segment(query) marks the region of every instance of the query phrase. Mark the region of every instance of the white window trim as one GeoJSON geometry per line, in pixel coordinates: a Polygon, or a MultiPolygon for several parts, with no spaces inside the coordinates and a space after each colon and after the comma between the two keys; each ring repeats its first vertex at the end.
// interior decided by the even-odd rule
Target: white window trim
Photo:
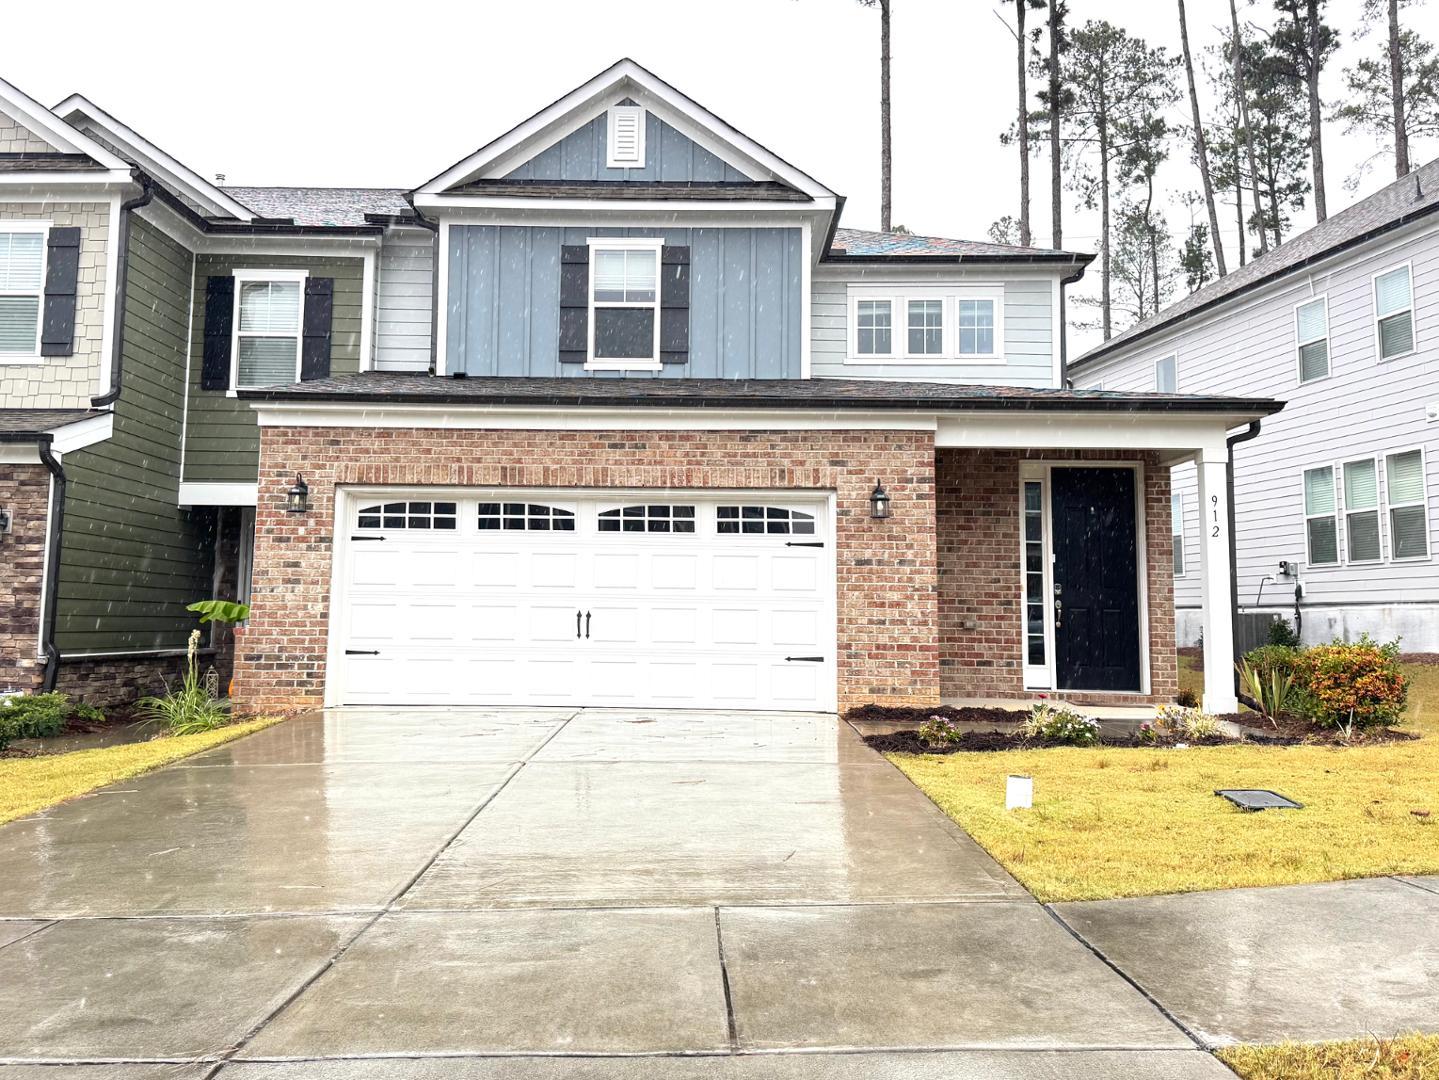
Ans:
{"type": "Polygon", "coordinates": [[[662,367],[660,347],[661,331],[663,265],[662,260],[663,239],[643,237],[591,237],[587,239],[589,266],[586,370],[625,371],[659,371],[662,367]],[[596,276],[595,272],[596,254],[602,250],[653,250],[656,262],[655,295],[653,302],[605,302],[599,306],[607,308],[627,308],[652,309],[654,313],[653,328],[652,358],[597,358],[595,354],[596,305],[595,294],[596,276]]]}
{"type": "Polygon", "coordinates": [[[1169,352],[1155,359],[1153,363],[1155,393],[1179,393],[1180,385],[1177,352],[1169,352]],[[1173,362],[1174,374],[1174,390],[1160,390],[1159,385],[1159,375],[1160,365],[1168,360],[1173,362]]]}
{"type": "Polygon", "coordinates": [[[1180,554],[1180,570],[1172,575],[1175,580],[1181,580],[1187,577],[1189,566],[1185,544],[1185,506],[1184,497],[1181,492],[1171,492],[1171,527],[1172,541],[1180,554]]]}
{"type": "Polygon", "coordinates": [[[1338,471],[1333,463],[1304,467],[1300,469],[1300,493],[1301,507],[1304,524],[1304,535],[1306,555],[1306,568],[1327,569],[1343,565],[1343,559],[1338,550],[1341,533],[1342,502],[1338,471]],[[1336,559],[1332,562],[1318,563],[1313,560],[1308,525],[1311,520],[1333,517],[1335,524],[1336,546],[1336,559]],[[1330,482],[1333,490],[1334,508],[1330,513],[1309,514],[1307,507],[1307,485],[1306,474],[1311,471],[1316,471],[1327,468],[1331,473],[1330,482]]]}
{"type": "MultiPolygon", "coordinates": [[[[1385,520],[1387,516],[1381,473],[1385,465],[1381,457],[1365,455],[1335,462],[1334,466],[1336,481],[1336,507],[1342,522],[1343,549],[1341,563],[1347,566],[1370,566],[1385,562],[1385,520]],[[1349,528],[1349,508],[1345,479],[1349,465],[1370,461],[1375,469],[1376,502],[1371,511],[1376,514],[1380,551],[1379,557],[1372,559],[1353,559],[1349,528]]],[[[1356,513],[1367,513],[1371,510],[1361,509],[1356,513]]]]}
{"type": "Polygon", "coordinates": [[[1419,343],[1415,306],[1413,265],[1411,260],[1389,266],[1371,275],[1371,301],[1373,305],[1373,330],[1376,361],[1383,364],[1408,357],[1418,351],[1419,343]],[[1390,318],[1405,311],[1409,312],[1411,329],[1411,349],[1405,352],[1386,357],[1382,355],[1380,333],[1380,316],[1378,310],[1377,279],[1401,269],[1407,270],[1410,289],[1410,299],[1408,308],[1389,313],[1383,318],[1390,318]]]}
{"type": "Polygon", "coordinates": [[[968,287],[938,286],[920,284],[877,287],[849,285],[847,292],[847,338],[845,363],[849,365],[879,364],[956,366],[961,365],[993,365],[1006,363],[1004,348],[1004,298],[1002,286],[985,285],[970,292],[968,287]],[[957,305],[962,301],[990,301],[993,310],[995,351],[987,353],[961,353],[957,305]],[[911,353],[908,348],[909,301],[941,301],[941,353],[911,353]],[[861,301],[889,302],[891,310],[891,349],[885,353],[860,353],[858,346],[858,308],[861,301]]]}
{"type": "Polygon", "coordinates": [[[1295,359],[1297,383],[1302,386],[1320,382],[1331,377],[1333,364],[1332,349],[1330,345],[1330,322],[1327,292],[1307,299],[1295,304],[1292,312],[1295,335],[1295,359]],[[1324,306],[1324,318],[1325,332],[1322,337],[1301,340],[1299,329],[1299,310],[1318,302],[1322,302],[1324,306]],[[1304,379],[1302,363],[1302,349],[1307,345],[1323,340],[1326,344],[1326,369],[1324,375],[1308,379],[1304,379]]]}
{"type": "Polygon", "coordinates": [[[28,352],[0,352],[0,364],[32,364],[43,363],[45,359],[41,354],[41,342],[43,333],[45,284],[48,272],[48,232],[52,226],[52,222],[27,219],[23,220],[10,220],[0,219],[0,232],[11,233],[40,233],[42,237],[39,288],[33,293],[29,290],[4,290],[0,295],[11,296],[36,296],[38,300],[34,349],[28,352]]]}
{"type": "Polygon", "coordinates": [[[1390,500],[1387,461],[1390,457],[1416,452],[1420,454],[1422,500],[1399,503],[1398,507],[1422,506],[1425,511],[1425,530],[1426,552],[1421,556],[1398,557],[1394,552],[1391,528],[1389,556],[1392,563],[1411,564],[1429,562],[1432,558],[1433,542],[1430,515],[1428,483],[1427,451],[1423,445],[1396,448],[1385,451],[1377,467],[1382,468],[1381,493],[1382,518],[1386,527],[1389,523],[1391,510],[1396,507],[1390,500]]]}
{"type": "Polygon", "coordinates": [[[645,109],[641,106],[627,106],[615,104],[607,109],[606,118],[606,167],[610,169],[644,169],[646,162],[646,133],[647,121],[645,109]],[[615,148],[616,143],[615,130],[620,115],[638,114],[636,142],[636,154],[633,160],[615,156],[615,148]]]}
{"type": "Polygon", "coordinates": [[[242,284],[246,282],[269,282],[273,281],[296,282],[301,285],[300,294],[299,321],[295,334],[270,332],[246,332],[246,337],[294,337],[296,341],[296,359],[295,382],[300,382],[303,359],[303,348],[305,301],[304,284],[308,277],[308,271],[303,269],[245,269],[233,269],[232,274],[235,282],[232,317],[231,363],[227,396],[237,397],[240,330],[240,310],[242,294],[242,284]]]}

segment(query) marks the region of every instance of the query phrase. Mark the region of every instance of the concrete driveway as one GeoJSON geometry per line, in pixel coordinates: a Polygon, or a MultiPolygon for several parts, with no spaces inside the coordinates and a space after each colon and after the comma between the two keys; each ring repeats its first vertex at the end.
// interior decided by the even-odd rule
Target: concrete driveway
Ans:
{"type": "Polygon", "coordinates": [[[827,1080],[1133,1076],[1182,1080],[1230,1075],[1176,1024],[1030,897],[902,776],[832,716],[575,710],[349,710],[299,719],[0,830],[0,1077],[65,1078],[279,1080],[506,1078],[827,1080]]]}

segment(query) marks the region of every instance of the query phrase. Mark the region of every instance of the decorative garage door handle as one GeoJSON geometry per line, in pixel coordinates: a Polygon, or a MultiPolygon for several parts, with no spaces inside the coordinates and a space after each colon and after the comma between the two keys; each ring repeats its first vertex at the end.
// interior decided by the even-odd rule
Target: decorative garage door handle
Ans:
{"type": "Polygon", "coordinates": [[[585,630],[584,635],[587,640],[590,636],[590,627],[591,613],[586,611],[585,616],[585,630]]]}
{"type": "Polygon", "coordinates": [[[379,655],[379,650],[367,650],[345,649],[345,655],[379,655]]]}
{"type": "Polygon", "coordinates": [[[784,658],[787,661],[808,662],[821,663],[825,660],[823,656],[788,656],[784,658]]]}
{"type": "Polygon", "coordinates": [[[576,638],[578,639],[582,637],[581,628],[582,614],[580,610],[577,609],[576,614],[576,638]]]}
{"type": "Polygon", "coordinates": [[[380,536],[360,535],[360,536],[351,536],[351,542],[362,541],[369,541],[373,542],[384,541],[386,537],[380,536]]]}
{"type": "Polygon", "coordinates": [[[790,547],[823,548],[825,543],[817,541],[803,542],[790,541],[785,543],[785,546],[790,547]]]}

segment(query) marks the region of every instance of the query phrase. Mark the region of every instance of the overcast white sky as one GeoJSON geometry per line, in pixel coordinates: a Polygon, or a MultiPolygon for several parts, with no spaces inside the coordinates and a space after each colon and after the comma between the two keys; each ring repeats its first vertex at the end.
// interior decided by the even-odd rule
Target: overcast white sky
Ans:
{"type": "MultiPolygon", "coordinates": [[[[629,0],[618,7],[580,0],[406,4],[253,0],[243,5],[155,2],[139,6],[74,0],[63,7],[64,19],[85,32],[67,37],[62,63],[50,49],[8,50],[2,75],[47,105],[81,92],[205,175],[224,172],[231,184],[414,187],[623,56],[631,56],[785,158],[849,198],[843,224],[875,228],[878,218],[878,13],[850,0],[629,0]]],[[[1018,210],[1017,152],[998,143],[1015,112],[1013,40],[994,14],[1013,7],[993,0],[893,0],[894,216],[915,233],[983,239],[992,220],[1018,210]]],[[[1072,22],[1104,17],[1173,52],[1178,50],[1175,0],[1070,0],[1072,22]]],[[[1335,123],[1325,129],[1331,213],[1385,184],[1393,165],[1381,160],[1353,195],[1342,183],[1374,148],[1366,136],[1347,136],[1335,123]]],[[[1361,0],[1330,0],[1331,18],[1345,39],[1323,88],[1331,105],[1342,96],[1341,67],[1379,46],[1376,37],[1353,41],[1361,0]]],[[[52,36],[57,8],[37,0],[10,0],[3,19],[7,38],[41,42],[52,36]]],[[[1227,20],[1227,0],[1187,0],[1195,61],[1227,20]]],[[[1049,243],[1047,162],[1033,162],[1035,242],[1049,243]]],[[[1065,247],[1094,250],[1097,216],[1072,210],[1066,213],[1065,247]]],[[[1178,147],[1162,182],[1174,191],[1200,186],[1186,154],[1178,147]]],[[[1439,40],[1439,0],[1406,15],[1417,30],[1439,40]]],[[[1265,0],[1248,6],[1247,18],[1268,24],[1271,6],[1265,0]]],[[[1168,212],[1177,232],[1190,218],[1177,202],[1168,212]]],[[[1070,339],[1075,356],[1096,339],[1081,331],[1070,339]]],[[[1420,162],[1439,151],[1430,145],[1414,147],[1420,162]]],[[[1174,119],[1187,120],[1187,100],[1174,119]]]]}

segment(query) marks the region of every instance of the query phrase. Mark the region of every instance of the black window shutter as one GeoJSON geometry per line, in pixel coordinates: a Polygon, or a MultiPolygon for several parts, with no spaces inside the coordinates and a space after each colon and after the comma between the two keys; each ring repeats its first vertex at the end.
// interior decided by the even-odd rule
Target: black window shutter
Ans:
{"type": "Polygon", "coordinates": [[[690,248],[683,246],[666,246],[662,249],[661,314],[660,339],[661,360],[662,364],[683,364],[689,361],[690,302],[690,248]]]}
{"type": "Polygon", "coordinates": [[[327,378],[330,374],[333,307],[333,278],[307,278],[305,288],[301,369],[301,381],[327,378]]]}
{"type": "Polygon", "coordinates": [[[204,321],[201,385],[202,390],[228,390],[230,382],[231,357],[235,280],[230,275],[218,275],[207,278],[204,321]]]}
{"type": "Polygon", "coordinates": [[[563,364],[584,364],[588,356],[589,250],[587,245],[564,245],[561,250],[560,285],[560,314],[558,352],[559,362],[563,364]]]}
{"type": "Polygon", "coordinates": [[[68,356],[74,353],[75,316],[81,231],[77,226],[49,229],[47,243],[47,271],[44,286],[44,299],[41,335],[41,356],[68,356]]]}

